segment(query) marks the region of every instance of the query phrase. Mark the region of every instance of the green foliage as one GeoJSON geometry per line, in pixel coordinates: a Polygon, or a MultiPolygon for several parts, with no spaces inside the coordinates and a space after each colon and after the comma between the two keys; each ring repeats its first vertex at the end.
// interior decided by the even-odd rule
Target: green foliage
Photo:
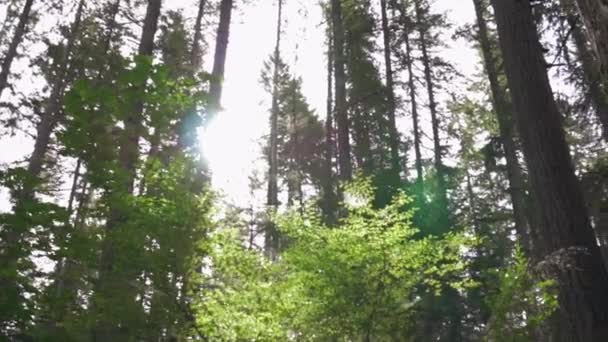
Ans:
{"type": "Polygon", "coordinates": [[[549,280],[537,280],[530,268],[530,264],[520,248],[516,248],[513,263],[505,270],[501,270],[498,276],[499,281],[498,292],[492,296],[488,300],[492,315],[488,331],[488,339],[494,341],[534,341],[534,331],[557,310],[558,306],[555,281],[549,280]]]}
{"type": "Polygon", "coordinates": [[[412,201],[403,194],[396,195],[390,205],[382,209],[373,209],[372,202],[374,189],[368,180],[358,180],[349,186],[349,214],[334,228],[325,227],[315,209],[306,210],[303,215],[293,212],[279,218],[278,223],[282,233],[289,239],[289,246],[275,264],[269,264],[259,252],[248,250],[235,238],[235,232],[228,231],[215,236],[215,247],[208,264],[208,272],[203,272],[203,291],[197,305],[199,327],[207,333],[208,338],[227,341],[250,340],[280,341],[289,336],[304,341],[314,341],[345,338],[357,340],[369,336],[382,340],[391,337],[411,336],[408,325],[418,308],[422,297],[439,294],[445,287],[461,290],[474,285],[463,276],[467,266],[462,257],[463,246],[471,245],[473,240],[457,234],[449,234],[442,238],[415,238],[417,231],[411,224],[413,210],[404,210],[412,201]]]}

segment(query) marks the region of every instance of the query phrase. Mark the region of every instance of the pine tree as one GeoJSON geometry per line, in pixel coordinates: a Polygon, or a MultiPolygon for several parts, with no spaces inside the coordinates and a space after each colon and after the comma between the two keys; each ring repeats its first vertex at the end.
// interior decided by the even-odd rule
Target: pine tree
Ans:
{"type": "Polygon", "coordinates": [[[507,163],[507,170],[515,227],[523,247],[528,253],[532,251],[532,243],[529,232],[529,220],[526,207],[525,181],[517,155],[517,149],[515,141],[514,123],[511,115],[512,108],[505,88],[499,82],[500,73],[498,65],[499,58],[495,55],[496,43],[492,43],[487,24],[487,15],[485,10],[488,4],[480,0],[474,0],[477,22],[477,38],[480,46],[486,72],[490,85],[494,110],[498,119],[501,140],[507,163]]]}
{"type": "MultiPolygon", "coordinates": [[[[273,64],[272,85],[272,104],[270,118],[269,154],[268,159],[269,166],[268,175],[267,203],[271,215],[276,213],[279,204],[278,195],[278,131],[279,109],[279,79],[282,66],[281,55],[280,51],[283,2],[282,0],[278,0],[278,7],[275,50],[272,60],[273,64]]],[[[273,222],[269,221],[266,234],[266,253],[275,257],[279,250],[279,237],[273,222]]]]}
{"type": "Polygon", "coordinates": [[[431,118],[433,144],[434,162],[437,186],[436,193],[437,198],[434,206],[438,220],[434,225],[435,233],[445,233],[449,225],[449,220],[447,190],[446,169],[442,161],[443,155],[443,147],[441,142],[438,106],[435,98],[436,94],[434,72],[432,61],[432,57],[429,50],[430,39],[429,32],[429,28],[438,24],[431,21],[435,18],[430,18],[430,9],[428,4],[422,0],[414,1],[414,10],[416,18],[419,37],[418,41],[421,53],[421,60],[424,70],[424,77],[426,85],[428,98],[428,106],[431,118]]]}
{"type": "Polygon", "coordinates": [[[556,278],[560,289],[559,296],[564,320],[572,323],[572,329],[565,332],[570,340],[581,341],[601,341],[607,338],[604,327],[608,316],[606,312],[608,277],[588,218],[579,184],[575,176],[564,135],[560,117],[544,66],[544,62],[539,41],[529,5],[512,1],[495,1],[491,2],[494,8],[508,83],[511,91],[518,130],[521,136],[524,153],[530,173],[531,191],[542,217],[537,227],[539,238],[543,239],[541,268],[556,278]]]}
{"type": "Polygon", "coordinates": [[[399,178],[401,163],[399,153],[399,137],[396,124],[396,107],[395,92],[394,87],[391,46],[391,35],[389,29],[389,19],[387,13],[387,5],[386,0],[381,0],[381,16],[384,50],[384,58],[386,73],[386,77],[388,117],[388,127],[390,143],[391,165],[396,178],[399,178]]]}
{"type": "Polygon", "coordinates": [[[337,125],[339,177],[343,181],[349,181],[352,177],[351,152],[349,129],[350,124],[347,111],[346,90],[345,61],[344,53],[345,49],[344,25],[342,15],[342,5],[341,0],[331,0],[331,18],[333,33],[334,71],[335,93],[335,114],[337,125]]]}

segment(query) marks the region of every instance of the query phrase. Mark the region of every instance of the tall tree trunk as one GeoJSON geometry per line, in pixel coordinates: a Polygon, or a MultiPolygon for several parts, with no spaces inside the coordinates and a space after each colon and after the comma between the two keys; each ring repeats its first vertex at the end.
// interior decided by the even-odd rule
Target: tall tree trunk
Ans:
{"type": "Polygon", "coordinates": [[[590,37],[591,43],[597,56],[599,61],[600,71],[603,81],[608,83],[608,2],[605,0],[576,0],[586,27],[590,37]]]}
{"type": "Polygon", "coordinates": [[[202,65],[202,51],[201,42],[203,38],[202,31],[202,20],[204,16],[204,12],[206,7],[207,0],[199,0],[199,4],[197,16],[195,24],[195,30],[193,38],[193,42],[191,52],[191,59],[190,63],[194,73],[199,71],[202,65]]]}
{"type": "MultiPolygon", "coordinates": [[[[71,67],[70,58],[73,52],[77,36],[79,32],[85,1],[80,0],[71,28],[66,47],[64,58],[59,63],[59,68],[52,86],[51,93],[37,127],[37,133],[33,151],[28,164],[28,172],[31,177],[38,178],[42,171],[44,160],[49,148],[51,136],[56,126],[60,119],[59,115],[61,111],[62,103],[62,99],[68,80],[66,80],[67,75],[71,67]]],[[[33,184],[24,186],[24,194],[28,197],[33,195],[33,184]]]]}
{"type": "Polygon", "coordinates": [[[435,88],[431,60],[428,49],[427,42],[428,37],[426,28],[423,23],[427,19],[425,13],[428,9],[423,9],[421,0],[415,0],[415,12],[419,37],[419,42],[422,55],[422,61],[424,68],[424,76],[427,89],[433,136],[434,152],[434,160],[437,182],[437,209],[441,212],[437,213],[439,221],[438,226],[434,228],[440,235],[448,230],[448,205],[445,172],[442,160],[442,156],[441,143],[439,129],[439,122],[437,108],[437,103],[435,99],[435,88]]]}
{"type": "Polygon", "coordinates": [[[325,175],[323,178],[323,204],[322,206],[325,222],[330,225],[335,223],[335,219],[337,203],[336,195],[334,185],[334,174],[333,170],[334,148],[333,110],[333,48],[331,28],[328,33],[327,58],[327,90],[326,109],[325,132],[325,154],[324,156],[325,162],[324,166],[325,170],[325,175]]]}
{"type": "MultiPolygon", "coordinates": [[[[127,196],[133,193],[133,188],[136,175],[137,163],[139,159],[139,142],[141,134],[144,106],[144,102],[136,102],[133,111],[125,119],[125,128],[119,142],[120,146],[118,160],[122,172],[120,186],[117,190],[120,196],[127,196]]],[[[106,235],[103,242],[100,260],[100,268],[99,277],[95,290],[97,297],[101,298],[105,295],[110,295],[112,290],[116,291],[116,286],[129,280],[127,279],[116,279],[114,260],[116,251],[112,239],[115,228],[126,220],[128,214],[118,207],[111,207],[110,215],[106,224],[106,235]]],[[[154,39],[157,29],[163,0],[148,0],[147,8],[141,37],[138,52],[140,56],[152,57],[154,48],[154,39]]],[[[100,314],[102,319],[95,317],[95,322],[91,328],[92,341],[111,341],[119,336],[120,327],[113,323],[109,317],[103,317],[108,314],[103,312],[106,308],[98,308],[94,302],[92,310],[95,316],[100,314]]]]}
{"type": "Polygon", "coordinates": [[[559,286],[559,301],[564,322],[570,322],[571,331],[563,336],[567,341],[608,341],[608,276],[588,216],[579,183],[576,177],[563,130],[562,119],[555,102],[545,67],[545,63],[529,3],[515,0],[492,0],[509,87],[511,91],[516,119],[530,176],[532,194],[540,215],[539,224],[532,229],[538,229],[540,238],[544,239],[542,254],[544,258],[538,268],[556,278],[559,286]]]}
{"type": "Polygon", "coordinates": [[[419,119],[415,78],[413,71],[413,65],[412,50],[410,42],[411,23],[407,17],[403,7],[401,14],[401,19],[406,26],[403,33],[403,38],[405,46],[405,62],[407,66],[408,74],[408,86],[411,105],[411,112],[413,123],[414,146],[415,158],[415,162],[417,181],[419,189],[422,193],[423,181],[423,169],[421,153],[421,143],[420,134],[419,119]]]}
{"type": "Polygon", "coordinates": [[[233,6],[233,0],[222,0],[220,6],[220,18],[217,32],[214,62],[212,76],[213,76],[210,87],[210,93],[209,114],[214,115],[221,109],[221,100],[225,67],[230,30],[231,17],[233,6]]]}
{"type": "Polygon", "coordinates": [[[351,149],[349,133],[349,120],[347,111],[346,92],[345,59],[344,51],[345,39],[342,15],[342,7],[341,0],[331,0],[331,12],[333,33],[334,49],[335,100],[335,112],[338,129],[338,146],[339,176],[342,181],[348,181],[352,179],[351,149]]]}
{"type": "Polygon", "coordinates": [[[487,16],[485,12],[487,2],[483,0],[473,0],[476,14],[478,31],[477,39],[480,45],[484,64],[489,82],[494,110],[497,116],[499,127],[501,140],[505,153],[507,168],[507,176],[509,183],[509,191],[513,208],[513,212],[515,224],[515,228],[525,252],[530,255],[532,244],[529,232],[530,227],[526,207],[526,199],[524,178],[517,155],[517,148],[515,142],[514,124],[511,114],[512,109],[506,91],[499,81],[499,75],[498,62],[496,56],[494,56],[486,19],[487,16]]]}
{"type": "Polygon", "coordinates": [[[396,110],[393,75],[391,56],[390,33],[387,12],[387,7],[386,0],[381,0],[381,17],[383,37],[385,70],[386,74],[387,95],[389,130],[389,142],[391,157],[391,166],[396,177],[398,179],[400,174],[401,164],[399,154],[399,136],[396,124],[396,110]]]}
{"type": "Polygon", "coordinates": [[[605,88],[608,86],[608,78],[602,79],[599,62],[589,46],[587,35],[584,30],[579,13],[572,0],[561,0],[561,4],[568,16],[568,21],[571,27],[573,38],[581,65],[583,70],[585,82],[589,88],[589,94],[600,123],[602,126],[604,140],[608,142],[608,89],[605,88]]]}
{"type": "MultiPolygon", "coordinates": [[[[270,119],[270,129],[269,154],[268,158],[269,166],[268,176],[267,205],[271,215],[275,213],[279,205],[278,200],[278,127],[279,105],[279,70],[281,61],[280,48],[281,38],[282,16],[283,0],[278,0],[278,6],[276,40],[275,44],[272,86],[272,105],[270,119]]],[[[278,251],[279,245],[279,240],[278,231],[271,217],[267,225],[266,238],[266,250],[267,254],[274,257],[278,251]]]]}
{"type": "Polygon", "coordinates": [[[23,37],[27,31],[27,25],[30,19],[31,8],[34,0],[26,0],[25,4],[19,17],[19,20],[6,54],[2,62],[0,73],[0,97],[7,85],[8,77],[10,73],[11,65],[17,54],[17,47],[21,44],[23,37]]]}

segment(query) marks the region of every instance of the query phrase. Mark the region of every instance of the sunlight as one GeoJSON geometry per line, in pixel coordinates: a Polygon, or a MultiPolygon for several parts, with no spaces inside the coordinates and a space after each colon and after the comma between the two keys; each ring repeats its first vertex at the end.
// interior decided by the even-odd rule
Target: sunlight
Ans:
{"type": "Polygon", "coordinates": [[[248,178],[255,168],[256,161],[260,159],[261,149],[259,141],[261,137],[260,132],[264,131],[264,115],[253,106],[253,111],[247,109],[237,103],[232,103],[231,108],[220,113],[204,128],[200,128],[200,144],[202,152],[209,164],[212,175],[212,181],[214,189],[219,189],[232,201],[239,203],[246,200],[248,193],[245,189],[249,186],[248,178]]]}

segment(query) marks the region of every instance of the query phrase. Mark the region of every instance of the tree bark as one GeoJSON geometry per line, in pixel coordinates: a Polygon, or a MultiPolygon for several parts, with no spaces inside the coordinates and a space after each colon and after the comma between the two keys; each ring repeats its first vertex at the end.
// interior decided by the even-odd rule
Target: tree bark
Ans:
{"type": "MultiPolygon", "coordinates": [[[[276,42],[275,44],[272,86],[272,105],[270,119],[269,155],[268,158],[269,164],[268,179],[267,204],[271,215],[275,213],[278,208],[278,129],[279,103],[279,70],[281,61],[280,48],[281,38],[282,16],[283,0],[278,0],[278,7],[277,19],[276,42]]],[[[278,232],[274,223],[271,218],[267,224],[266,241],[266,250],[267,254],[274,257],[278,251],[279,245],[279,239],[278,232]]]]}
{"type": "Polygon", "coordinates": [[[204,13],[206,6],[207,0],[199,0],[199,4],[197,16],[195,24],[195,29],[191,53],[191,60],[190,62],[194,73],[196,72],[201,68],[202,64],[202,53],[201,42],[203,37],[202,34],[202,21],[204,13]]]}
{"type": "Polygon", "coordinates": [[[537,268],[556,278],[560,289],[559,295],[561,322],[570,322],[570,331],[562,336],[569,341],[608,341],[608,274],[602,260],[586,209],[579,183],[576,177],[563,130],[562,119],[555,102],[545,67],[545,63],[529,3],[515,0],[492,0],[508,82],[512,95],[516,123],[521,137],[524,153],[529,169],[532,194],[539,211],[540,218],[538,226],[533,227],[544,241],[542,253],[544,259],[537,268]]]}
{"type": "Polygon", "coordinates": [[[27,25],[30,19],[30,17],[33,0],[26,0],[25,4],[19,17],[19,20],[6,54],[2,62],[0,73],[0,97],[7,86],[8,78],[12,63],[17,55],[17,47],[21,44],[23,37],[27,31],[27,25]]]}
{"type": "Polygon", "coordinates": [[[335,91],[335,112],[338,129],[338,146],[339,176],[342,181],[348,181],[352,179],[351,150],[349,131],[349,120],[347,111],[346,92],[345,59],[344,51],[345,39],[342,15],[342,7],[341,0],[331,0],[331,12],[333,33],[334,49],[334,69],[335,91]]]}
{"type": "Polygon", "coordinates": [[[210,95],[209,112],[212,118],[221,108],[221,99],[223,87],[223,82],[227,52],[227,50],[229,39],[231,18],[233,6],[233,0],[222,0],[220,6],[220,18],[217,32],[214,62],[212,74],[212,80],[210,86],[210,95]]]}
{"type": "Polygon", "coordinates": [[[522,172],[519,160],[517,156],[517,148],[515,142],[514,123],[511,116],[512,108],[506,91],[499,81],[499,68],[497,59],[493,52],[491,40],[487,25],[485,9],[487,3],[482,0],[473,0],[476,14],[476,19],[478,31],[477,38],[481,48],[483,62],[490,85],[491,94],[493,106],[498,120],[501,141],[504,149],[507,166],[507,176],[509,183],[509,192],[513,208],[513,216],[515,224],[515,228],[520,240],[522,247],[529,256],[532,249],[532,243],[529,232],[530,228],[526,207],[526,200],[524,176],[522,172]]]}
{"type": "Polygon", "coordinates": [[[325,161],[325,175],[323,179],[323,203],[322,207],[325,220],[327,224],[331,225],[335,223],[335,218],[337,202],[334,185],[334,174],[333,170],[334,150],[333,107],[333,47],[331,30],[331,26],[328,34],[327,57],[327,90],[326,109],[325,132],[325,153],[324,157],[325,161]]]}
{"type": "Polygon", "coordinates": [[[393,74],[391,56],[390,33],[387,12],[387,5],[386,0],[381,0],[381,19],[383,36],[385,69],[386,75],[387,97],[389,129],[389,142],[391,157],[391,165],[394,175],[398,179],[400,174],[401,164],[399,153],[400,140],[396,124],[396,109],[393,74]]]}

